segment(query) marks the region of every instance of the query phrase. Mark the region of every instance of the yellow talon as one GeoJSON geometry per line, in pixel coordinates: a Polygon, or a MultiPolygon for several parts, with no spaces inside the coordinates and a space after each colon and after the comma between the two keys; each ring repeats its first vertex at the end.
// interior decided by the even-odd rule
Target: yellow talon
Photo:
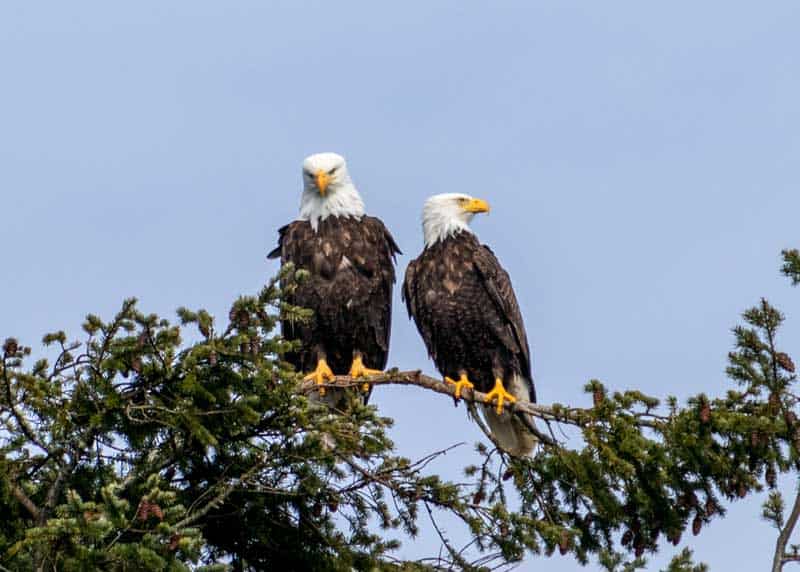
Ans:
{"type": "Polygon", "coordinates": [[[518,400],[514,396],[507,392],[504,387],[501,379],[497,378],[493,389],[486,395],[485,400],[486,403],[491,403],[496,397],[497,403],[496,411],[499,416],[503,411],[503,405],[506,401],[512,404],[518,400]]]}
{"type": "Polygon", "coordinates": [[[445,382],[449,384],[455,385],[455,399],[460,399],[462,391],[465,388],[473,389],[474,387],[473,383],[471,383],[465,373],[461,373],[459,381],[456,381],[446,376],[445,377],[445,382]]]}
{"type": "MultiPolygon", "coordinates": [[[[349,373],[350,377],[357,378],[375,375],[379,375],[383,373],[381,370],[371,369],[364,366],[361,355],[357,355],[353,361],[349,373]]],[[[368,383],[363,383],[361,388],[364,393],[368,392],[370,387],[368,383]]]]}
{"type": "MultiPolygon", "coordinates": [[[[333,372],[328,365],[325,359],[320,359],[315,370],[304,377],[304,381],[314,381],[319,387],[327,381],[333,380],[335,376],[333,372]]],[[[320,396],[325,396],[325,387],[320,387],[318,388],[320,396]]]]}

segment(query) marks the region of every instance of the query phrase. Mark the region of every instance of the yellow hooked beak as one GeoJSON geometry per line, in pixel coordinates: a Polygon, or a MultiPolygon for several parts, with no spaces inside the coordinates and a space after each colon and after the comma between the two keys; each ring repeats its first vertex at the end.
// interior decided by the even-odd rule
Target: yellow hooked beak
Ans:
{"type": "Polygon", "coordinates": [[[330,183],[330,175],[321,170],[316,173],[315,177],[316,185],[321,195],[324,197],[327,189],[330,183]]]}
{"type": "Polygon", "coordinates": [[[464,210],[471,213],[488,213],[490,210],[490,206],[485,200],[473,198],[466,202],[463,207],[464,210]]]}

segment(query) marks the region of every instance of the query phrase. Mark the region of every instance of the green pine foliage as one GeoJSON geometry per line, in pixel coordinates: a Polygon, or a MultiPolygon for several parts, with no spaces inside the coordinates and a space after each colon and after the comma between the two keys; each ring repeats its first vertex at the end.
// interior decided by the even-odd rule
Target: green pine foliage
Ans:
{"type": "Polygon", "coordinates": [[[800,252],[796,249],[792,249],[790,250],[784,250],[782,253],[784,264],[782,268],[783,274],[790,278],[794,286],[800,283],[800,252]]]}
{"type": "MultiPolygon", "coordinates": [[[[277,278],[256,296],[240,298],[231,307],[228,325],[219,330],[208,312],[179,309],[180,325],[138,311],[135,300],[127,300],[111,322],[90,314],[83,325],[88,338],[84,343],[70,342],[62,331],[46,335],[43,343],[58,348],[54,362],[40,360],[26,367],[30,349],[9,338],[4,345],[0,375],[0,512],[0,565],[13,570],[186,570],[201,564],[209,569],[293,569],[338,570],[395,568],[385,555],[396,546],[391,529],[415,535],[418,504],[422,499],[465,516],[467,509],[458,499],[458,487],[421,473],[422,465],[395,455],[386,431],[392,423],[355,401],[348,415],[336,415],[297,392],[298,375],[278,357],[293,345],[275,335],[277,316],[305,319],[309,312],[280,303],[282,292],[277,278]],[[195,327],[201,339],[197,343],[182,345],[182,328],[195,327]]],[[[293,272],[286,268],[281,276],[285,290],[293,287],[293,272]]]]}
{"type": "MultiPolygon", "coordinates": [[[[354,398],[344,411],[333,412],[303,393],[299,374],[280,358],[298,342],[279,338],[278,319],[308,320],[309,312],[281,302],[305,275],[288,267],[255,296],[236,299],[223,326],[206,311],[180,308],[178,325],[142,311],[129,299],[109,322],[90,314],[84,324],[86,340],[74,343],[60,330],[43,337],[55,359],[32,361],[30,348],[9,337],[3,345],[0,377],[0,570],[381,570],[492,569],[509,566],[533,555],[565,555],[584,563],[594,559],[610,572],[643,569],[646,553],[684,543],[723,515],[727,503],[769,488],[762,515],[788,538],[794,526],[775,484],[779,474],[798,471],[800,445],[794,363],[778,346],[782,314],[764,300],[746,312],[736,329],[727,374],[734,383],[723,395],[699,394],[682,404],[670,396],[663,402],[636,390],[612,391],[595,379],[585,386],[588,407],[544,407],[537,423],[544,435],[536,457],[514,459],[486,442],[476,445],[476,459],[458,484],[436,476],[437,454],[415,461],[398,455],[389,436],[393,422],[354,398]],[[403,560],[401,542],[419,534],[419,517],[430,518],[444,548],[438,555],[414,562],[403,560]],[[464,525],[450,536],[435,523],[447,512],[464,525]],[[468,547],[456,545],[453,538],[471,537],[468,547]],[[564,440],[562,430],[572,431],[575,439],[564,440]],[[187,332],[198,341],[184,342],[187,332]]],[[[706,572],[685,547],[670,563],[667,572],[706,572]]],[[[797,283],[800,271],[797,251],[784,252],[784,272],[797,283]]],[[[797,554],[783,542],[780,558],[797,554]]]]}

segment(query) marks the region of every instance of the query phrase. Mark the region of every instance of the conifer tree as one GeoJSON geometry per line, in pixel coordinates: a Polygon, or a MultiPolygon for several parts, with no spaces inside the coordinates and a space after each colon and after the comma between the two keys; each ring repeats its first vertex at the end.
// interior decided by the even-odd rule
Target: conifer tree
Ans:
{"type": "MultiPolygon", "coordinates": [[[[345,410],[335,412],[309,398],[314,388],[280,358],[297,343],[276,335],[277,319],[308,320],[309,312],[281,302],[304,275],[287,266],[256,295],[235,300],[223,324],[204,310],[179,309],[179,324],[139,311],[135,300],[127,300],[110,321],[89,314],[80,343],[59,330],[42,338],[54,358],[32,360],[32,349],[11,336],[2,344],[0,373],[0,570],[375,570],[498,569],[538,556],[571,557],[584,564],[593,559],[610,572],[643,569],[646,555],[670,544],[683,546],[669,565],[668,572],[704,572],[706,566],[693,563],[688,540],[725,514],[726,504],[768,488],[763,514],[778,530],[773,571],[800,557],[790,540],[800,514],[800,497],[791,498],[789,515],[776,485],[780,473],[797,473],[800,447],[794,363],[779,345],[782,315],[765,300],[743,314],[744,323],[733,330],[735,345],[726,371],[733,384],[724,394],[699,393],[681,404],[671,396],[662,401],[637,390],[614,391],[595,379],[584,386],[583,406],[517,404],[515,410],[535,416],[541,444],[534,458],[513,458],[496,448],[489,435],[475,447],[477,462],[465,468],[465,479],[451,483],[436,475],[437,453],[422,459],[405,459],[390,440],[392,421],[354,398],[345,410]],[[418,517],[432,518],[444,550],[428,559],[404,561],[401,542],[418,534],[418,517]],[[444,513],[455,517],[464,526],[451,537],[435,524],[444,513]],[[561,435],[565,427],[577,437],[568,443],[561,435]],[[471,538],[467,547],[457,545],[456,538],[471,538]]],[[[453,395],[452,387],[420,372],[392,370],[369,380],[374,384],[412,384],[429,390],[430,400],[453,395]]],[[[800,283],[800,253],[785,251],[783,273],[800,283]]],[[[469,409],[484,396],[468,390],[463,397],[469,409]]],[[[346,387],[362,382],[339,376],[331,385],[346,387]]]]}

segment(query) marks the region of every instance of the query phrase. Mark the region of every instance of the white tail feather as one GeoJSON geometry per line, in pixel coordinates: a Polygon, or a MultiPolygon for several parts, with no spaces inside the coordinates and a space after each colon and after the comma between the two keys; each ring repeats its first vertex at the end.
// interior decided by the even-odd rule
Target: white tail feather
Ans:
{"type": "MultiPolygon", "coordinates": [[[[492,435],[499,445],[510,454],[517,456],[526,456],[531,454],[538,440],[535,436],[516,415],[506,411],[499,415],[495,412],[495,405],[485,404],[483,408],[483,416],[487,423],[492,435]]],[[[529,390],[531,382],[520,376],[515,376],[505,389],[521,402],[530,403],[529,390]]]]}

